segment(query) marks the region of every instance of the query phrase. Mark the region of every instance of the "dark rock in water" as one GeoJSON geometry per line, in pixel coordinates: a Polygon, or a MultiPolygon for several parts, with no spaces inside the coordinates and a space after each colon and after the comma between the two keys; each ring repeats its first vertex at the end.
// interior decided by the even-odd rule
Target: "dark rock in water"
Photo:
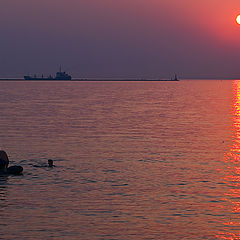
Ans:
{"type": "Polygon", "coordinates": [[[7,173],[10,174],[18,175],[22,173],[23,169],[23,167],[19,166],[12,166],[8,168],[7,169],[7,173]]]}
{"type": "Polygon", "coordinates": [[[9,161],[8,157],[5,151],[1,150],[0,151],[0,170],[4,170],[8,167],[9,161]]]}

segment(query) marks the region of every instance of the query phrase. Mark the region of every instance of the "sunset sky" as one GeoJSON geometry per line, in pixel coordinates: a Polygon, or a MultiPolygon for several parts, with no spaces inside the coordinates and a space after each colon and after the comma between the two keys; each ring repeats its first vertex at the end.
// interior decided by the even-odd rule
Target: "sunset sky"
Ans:
{"type": "Polygon", "coordinates": [[[240,11],[240,0],[127,0],[0,0],[0,77],[21,77],[25,74],[38,73],[54,74],[60,65],[75,77],[169,77],[176,73],[183,78],[240,78],[240,27],[235,20],[240,11]]]}

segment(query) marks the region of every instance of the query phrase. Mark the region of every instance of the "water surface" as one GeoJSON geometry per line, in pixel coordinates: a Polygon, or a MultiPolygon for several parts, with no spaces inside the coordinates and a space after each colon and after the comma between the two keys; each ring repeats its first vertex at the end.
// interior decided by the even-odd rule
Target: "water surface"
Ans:
{"type": "Polygon", "coordinates": [[[11,164],[21,164],[24,168],[24,176],[0,176],[0,239],[81,239],[85,240],[198,239],[240,239],[240,147],[240,81],[182,81],[178,82],[4,82],[0,82],[0,148],[6,150],[10,157],[11,164]],[[56,168],[39,168],[34,166],[44,165],[50,157],[55,161],[56,168]]]}

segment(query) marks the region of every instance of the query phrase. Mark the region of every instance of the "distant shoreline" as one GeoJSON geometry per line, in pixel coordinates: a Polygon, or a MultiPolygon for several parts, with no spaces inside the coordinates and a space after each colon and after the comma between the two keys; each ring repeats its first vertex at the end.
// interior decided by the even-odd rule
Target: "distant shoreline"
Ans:
{"type": "Polygon", "coordinates": [[[20,81],[43,82],[50,82],[48,81],[55,82],[63,82],[61,81],[70,82],[177,82],[181,80],[162,79],[103,79],[85,78],[79,79],[63,80],[40,80],[42,79],[36,80],[28,80],[16,78],[0,78],[0,81],[20,81]]]}

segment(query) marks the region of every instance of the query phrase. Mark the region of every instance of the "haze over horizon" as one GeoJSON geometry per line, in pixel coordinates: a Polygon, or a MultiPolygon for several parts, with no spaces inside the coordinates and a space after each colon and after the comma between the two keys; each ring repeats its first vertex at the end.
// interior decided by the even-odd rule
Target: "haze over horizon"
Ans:
{"type": "Polygon", "coordinates": [[[0,0],[0,27],[1,31],[0,58],[0,78],[9,77],[22,77],[27,74],[54,74],[61,64],[74,77],[170,77],[176,72],[181,78],[240,78],[239,58],[240,54],[240,25],[236,24],[235,18],[240,12],[240,2],[236,0],[223,1],[211,0],[197,0],[193,1],[187,0],[123,0],[119,1],[107,0],[34,0],[23,0],[19,1],[11,0],[0,0]]]}

